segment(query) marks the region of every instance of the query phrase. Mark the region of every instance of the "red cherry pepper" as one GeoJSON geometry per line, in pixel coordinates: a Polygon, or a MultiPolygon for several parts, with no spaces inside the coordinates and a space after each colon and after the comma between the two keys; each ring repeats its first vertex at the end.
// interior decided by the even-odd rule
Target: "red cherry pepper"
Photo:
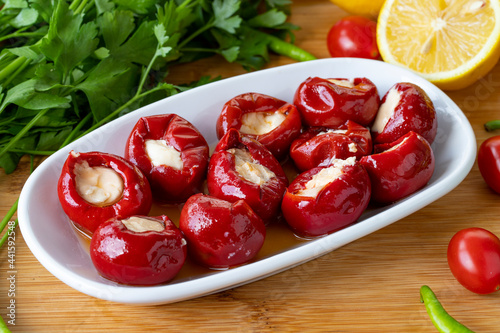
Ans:
{"type": "Polygon", "coordinates": [[[136,216],[133,218],[139,218],[143,221],[135,222],[135,228],[139,227],[144,221],[155,224],[160,228],[151,230],[147,228],[145,230],[129,228],[126,224],[130,219],[112,219],[101,225],[93,235],[90,246],[90,254],[93,264],[101,275],[116,282],[131,285],[154,285],[167,282],[174,278],[182,267],[187,256],[186,242],[180,231],[166,215],[155,217],[136,216]]]}
{"type": "Polygon", "coordinates": [[[329,79],[314,77],[310,77],[300,84],[295,93],[294,99],[294,103],[302,116],[304,124],[311,126],[315,126],[336,127],[344,124],[347,120],[351,120],[363,126],[370,126],[376,116],[380,103],[380,98],[376,87],[373,82],[366,78],[355,78],[351,81],[345,78],[329,79]]]}
{"type": "Polygon", "coordinates": [[[295,106],[282,100],[267,95],[256,93],[246,93],[237,96],[226,102],[217,120],[216,127],[217,135],[219,139],[223,137],[227,131],[231,128],[237,129],[243,134],[247,135],[260,142],[275,155],[278,160],[282,159],[287,155],[290,144],[297,136],[300,132],[302,125],[300,115],[295,106]],[[245,131],[245,117],[257,114],[255,113],[272,115],[277,113],[284,115],[284,120],[275,128],[267,132],[257,134],[249,131],[245,131]]]}
{"type": "Polygon", "coordinates": [[[189,254],[197,261],[203,265],[213,268],[226,268],[248,262],[258,253],[264,242],[266,229],[262,220],[250,207],[245,201],[240,200],[233,203],[202,194],[196,194],[188,199],[181,212],[179,226],[187,239],[189,254]]]}
{"type": "Polygon", "coordinates": [[[262,144],[252,138],[242,135],[236,129],[230,129],[217,145],[210,161],[207,178],[207,184],[210,195],[232,202],[243,199],[263,220],[268,221],[277,217],[282,197],[288,184],[286,176],[279,162],[262,144]],[[268,179],[257,179],[253,181],[237,170],[238,152],[244,153],[250,161],[242,167],[249,172],[265,166],[270,175],[268,179]]]}
{"type": "Polygon", "coordinates": [[[377,202],[382,203],[388,203],[396,201],[405,197],[415,192],[425,186],[430,179],[434,171],[435,163],[433,152],[429,143],[421,136],[414,132],[410,132],[393,143],[376,145],[374,147],[375,154],[363,157],[360,162],[367,170],[371,180],[372,186],[372,199],[377,202]]]}
{"type": "Polygon", "coordinates": [[[412,131],[423,136],[431,145],[437,133],[437,118],[433,103],[425,91],[415,84],[404,82],[396,84],[384,95],[380,109],[372,128],[372,136],[375,144],[393,142],[410,131],[412,131]]]}
{"type": "Polygon", "coordinates": [[[346,159],[353,156],[358,159],[371,153],[372,149],[372,143],[370,131],[365,127],[359,125],[352,121],[347,121],[346,123],[334,129],[330,129],[325,127],[311,127],[300,135],[292,144],[290,148],[290,156],[299,170],[304,171],[320,166],[328,166],[332,159],[346,159]]]}
{"type": "Polygon", "coordinates": [[[285,219],[290,227],[300,236],[313,237],[328,234],[343,228],[357,221],[369,204],[371,188],[369,176],[364,168],[357,163],[350,165],[339,166],[333,165],[327,168],[313,168],[299,175],[289,186],[282,201],[282,209],[285,219]],[[310,181],[314,181],[316,175],[331,169],[339,169],[341,173],[336,176],[329,175],[326,184],[321,185],[319,192],[316,196],[304,192],[310,181]]]}
{"type": "MultiPolygon", "coordinates": [[[[100,152],[76,153],[72,151],[69,155],[63,167],[58,183],[58,196],[63,209],[67,216],[80,228],[85,232],[92,234],[100,224],[111,218],[124,218],[133,215],[140,214],[144,215],[148,213],[152,205],[152,196],[150,187],[146,178],[139,169],[119,156],[100,152]],[[83,167],[96,168],[108,168],[118,175],[123,182],[123,191],[114,202],[96,202],[92,203],[84,199],[81,187],[84,179],[76,176],[83,167]]],[[[103,181],[99,178],[95,184],[98,186],[103,181]]]]}
{"type": "Polygon", "coordinates": [[[203,136],[190,122],[175,114],[164,114],[155,116],[143,117],[137,122],[130,135],[126,144],[125,157],[142,170],[150,182],[155,198],[161,201],[173,203],[184,202],[190,195],[200,192],[205,178],[209,157],[209,147],[203,136]],[[182,162],[182,168],[177,168],[161,163],[155,165],[147,151],[146,144],[148,140],[161,140],[180,154],[182,162]]]}

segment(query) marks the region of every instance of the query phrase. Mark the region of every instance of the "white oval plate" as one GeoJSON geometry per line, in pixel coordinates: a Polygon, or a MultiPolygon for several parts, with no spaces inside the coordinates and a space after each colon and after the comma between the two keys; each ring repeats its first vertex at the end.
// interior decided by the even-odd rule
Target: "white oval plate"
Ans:
{"type": "Polygon", "coordinates": [[[29,178],[21,192],[18,214],[22,234],[31,251],[45,268],[66,284],[83,293],[106,300],[125,303],[144,304],[158,304],[175,302],[213,293],[261,279],[318,257],[401,219],[431,203],[455,188],[466,176],[474,163],[476,151],[475,137],[469,122],[456,104],[434,85],[407,70],[379,61],[348,58],[338,58],[310,61],[263,70],[219,81],[161,100],[122,117],[94,131],[55,153],[39,166],[29,178]],[[436,167],[432,178],[425,188],[405,199],[391,205],[366,212],[357,223],[325,237],[302,243],[297,246],[249,264],[192,279],[182,280],[163,285],[148,287],[136,287],[121,285],[102,278],[94,268],[87,251],[82,245],[59,204],[56,187],[61,168],[70,150],[85,152],[95,150],[123,155],[126,139],[138,119],[143,116],[166,113],[177,113],[193,123],[203,134],[211,146],[217,142],[215,131],[215,121],[224,103],[238,94],[249,92],[259,92],[292,102],[294,93],[299,84],[310,76],[333,78],[367,77],[375,83],[382,97],[394,83],[405,81],[414,83],[423,88],[434,102],[438,117],[438,134],[433,145],[436,161],[436,167]]]}

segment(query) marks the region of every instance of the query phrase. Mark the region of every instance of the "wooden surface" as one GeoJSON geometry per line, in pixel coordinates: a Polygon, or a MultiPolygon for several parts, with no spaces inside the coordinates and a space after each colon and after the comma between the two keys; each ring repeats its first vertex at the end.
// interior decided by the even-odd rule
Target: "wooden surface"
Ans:
{"type": "MultiPolygon", "coordinates": [[[[209,296],[173,304],[150,307],[117,304],[99,300],[73,290],[50,274],[33,256],[17,228],[15,250],[15,297],[9,297],[9,270],[6,247],[1,249],[0,314],[5,320],[10,300],[15,300],[16,326],[10,326],[14,332],[144,332],[151,329],[160,329],[164,332],[262,332],[266,331],[287,332],[431,332],[435,331],[419,298],[419,287],[425,283],[432,288],[449,313],[476,332],[499,332],[500,293],[486,296],[475,295],[461,287],[451,274],[446,261],[447,244],[455,232],[466,227],[484,227],[500,236],[500,197],[489,190],[483,181],[475,164],[467,178],[449,194],[418,212],[383,229],[315,260],[271,277],[237,288],[209,296]]],[[[329,26],[347,14],[326,0],[294,1],[291,21],[303,28],[296,33],[298,45],[321,58],[328,57],[325,40],[329,26]]],[[[494,134],[484,132],[482,125],[485,121],[500,118],[500,64],[485,78],[467,89],[447,93],[462,109],[473,126],[478,144],[494,134]]],[[[206,74],[227,77],[244,73],[240,67],[227,64],[216,57],[172,70],[171,82],[187,82],[206,74]]],[[[25,159],[19,169],[9,176],[0,173],[0,213],[3,217],[18,196],[27,177],[29,163],[25,159]]],[[[273,56],[270,67],[293,62],[288,59],[273,56]]]]}

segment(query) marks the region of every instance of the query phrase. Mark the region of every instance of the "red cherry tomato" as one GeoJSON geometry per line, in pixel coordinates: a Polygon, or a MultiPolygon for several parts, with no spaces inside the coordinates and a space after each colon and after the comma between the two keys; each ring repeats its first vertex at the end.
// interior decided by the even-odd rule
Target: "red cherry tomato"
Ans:
{"type": "Polygon", "coordinates": [[[500,135],[489,138],[482,143],[478,151],[478,166],[480,171],[483,178],[490,188],[492,188],[495,192],[500,193],[500,135]]]}
{"type": "Polygon", "coordinates": [[[350,16],[342,19],[332,26],[327,36],[327,43],[328,49],[332,57],[353,57],[371,59],[379,59],[380,56],[376,41],[376,22],[360,16],[350,16]]]}
{"type": "Polygon", "coordinates": [[[467,228],[456,233],[452,238],[448,246],[447,256],[449,266],[453,274],[460,284],[470,291],[480,294],[488,294],[496,291],[500,289],[500,239],[495,235],[489,231],[481,228],[467,228]]]}

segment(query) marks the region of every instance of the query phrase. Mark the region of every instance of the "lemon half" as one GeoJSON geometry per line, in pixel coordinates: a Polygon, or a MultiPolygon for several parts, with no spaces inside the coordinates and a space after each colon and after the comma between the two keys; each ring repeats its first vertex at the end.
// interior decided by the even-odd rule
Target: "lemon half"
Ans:
{"type": "Polygon", "coordinates": [[[448,90],[454,90],[463,88],[473,83],[486,74],[494,67],[500,56],[500,0],[387,0],[384,4],[379,15],[377,26],[377,42],[382,57],[384,61],[411,69],[443,89],[448,90]]]}

